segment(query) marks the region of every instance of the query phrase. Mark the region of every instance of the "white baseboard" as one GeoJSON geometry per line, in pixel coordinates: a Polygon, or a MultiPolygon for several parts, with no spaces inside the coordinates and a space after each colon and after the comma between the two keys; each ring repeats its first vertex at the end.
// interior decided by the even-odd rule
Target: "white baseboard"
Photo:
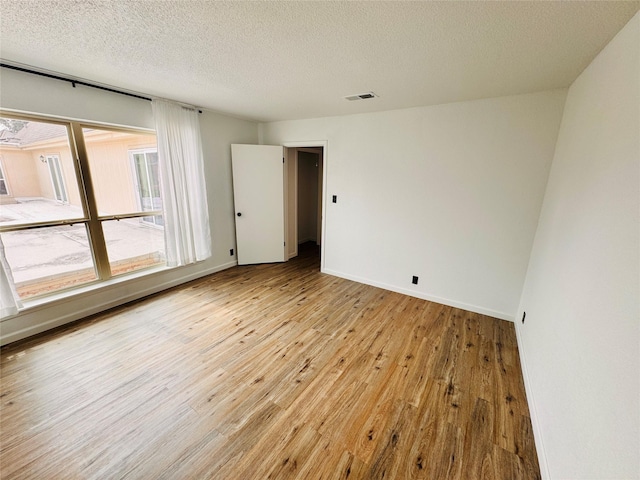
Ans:
{"type": "Polygon", "coordinates": [[[441,304],[489,316],[496,318],[513,322],[515,321],[514,315],[481,307],[436,296],[414,291],[415,290],[406,289],[356,276],[328,269],[324,269],[322,272],[339,277],[391,291],[430,301],[441,304]]]}
{"type": "Polygon", "coordinates": [[[551,478],[549,471],[546,453],[543,443],[541,430],[538,418],[534,394],[529,377],[525,351],[522,340],[520,329],[516,321],[515,326],[521,369],[524,381],[528,405],[532,426],[541,476],[543,480],[550,480],[551,478]]]}
{"type": "Polygon", "coordinates": [[[46,303],[35,306],[31,308],[27,307],[16,315],[5,319],[0,324],[0,345],[5,345],[43,332],[100,312],[159,292],[176,286],[232,267],[237,265],[237,260],[220,265],[180,275],[144,288],[127,288],[136,283],[147,283],[162,274],[171,271],[167,270],[132,279],[123,278],[122,281],[96,288],[46,303]],[[81,303],[88,306],[81,308],[74,308],[73,304],[81,303]],[[118,290],[125,290],[125,294],[117,294],[118,290]],[[115,292],[116,296],[109,296],[109,292],[115,292]],[[61,310],[60,314],[55,314],[56,310],[61,310]],[[43,321],[44,316],[51,317],[43,321]],[[109,297],[104,300],[99,297],[109,297]]]}

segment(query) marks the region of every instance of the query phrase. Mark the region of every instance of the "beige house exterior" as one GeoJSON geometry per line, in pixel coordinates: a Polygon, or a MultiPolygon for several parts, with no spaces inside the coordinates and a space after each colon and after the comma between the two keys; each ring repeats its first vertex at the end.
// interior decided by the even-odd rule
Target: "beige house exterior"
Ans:
{"type": "MultiPolygon", "coordinates": [[[[6,184],[6,194],[0,194],[0,204],[15,203],[26,198],[44,198],[81,207],[80,194],[76,178],[75,165],[66,136],[56,136],[20,145],[0,143],[0,165],[6,184]],[[50,163],[59,163],[61,172],[62,184],[66,199],[61,199],[55,192],[54,168],[50,163]]],[[[156,136],[129,132],[89,129],[85,129],[85,139],[90,165],[92,183],[101,215],[113,215],[143,211],[139,190],[141,180],[137,177],[132,155],[137,152],[146,152],[151,153],[156,151],[156,136]]],[[[48,125],[31,122],[31,125],[48,125]]],[[[60,125],[60,130],[66,129],[60,125]]]]}

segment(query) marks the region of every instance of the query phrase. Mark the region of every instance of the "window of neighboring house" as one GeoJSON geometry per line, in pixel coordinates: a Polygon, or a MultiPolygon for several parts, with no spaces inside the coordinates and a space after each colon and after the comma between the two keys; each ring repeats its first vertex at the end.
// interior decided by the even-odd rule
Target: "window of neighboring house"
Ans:
{"type": "MultiPolygon", "coordinates": [[[[129,152],[136,181],[136,187],[139,205],[142,211],[156,211],[162,209],[162,201],[160,191],[160,178],[157,149],[143,149],[129,152]]],[[[141,220],[152,225],[163,226],[163,219],[161,215],[144,217],[141,220]]]]}
{"type": "Polygon", "coordinates": [[[62,203],[68,203],[68,198],[61,166],[59,155],[46,155],[46,161],[48,165],[55,198],[58,201],[62,203]]]}
{"type": "Polygon", "coordinates": [[[0,158],[0,195],[9,195],[9,192],[1,160],[0,158]]]}
{"type": "MultiPolygon", "coordinates": [[[[159,188],[152,191],[151,205],[144,209],[139,199],[139,180],[130,167],[130,151],[154,152],[156,148],[154,133],[130,130],[85,126],[78,123],[1,114],[0,119],[0,152],[6,171],[12,179],[12,198],[0,206],[0,231],[7,259],[20,297],[25,299],[56,292],[88,283],[107,280],[113,276],[165,263],[160,193],[159,188]],[[149,218],[154,228],[149,228],[143,218],[149,218]]],[[[151,155],[146,163],[157,170],[157,154],[154,168],[151,155]]]]}

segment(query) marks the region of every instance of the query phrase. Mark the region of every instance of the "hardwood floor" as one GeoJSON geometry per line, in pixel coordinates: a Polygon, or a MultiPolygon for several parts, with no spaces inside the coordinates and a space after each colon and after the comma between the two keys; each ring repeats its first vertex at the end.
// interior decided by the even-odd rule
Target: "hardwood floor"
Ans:
{"type": "Polygon", "coordinates": [[[0,476],[7,479],[103,478],[222,479],[540,479],[513,324],[321,274],[314,248],[285,264],[237,267],[2,349],[0,476]]]}

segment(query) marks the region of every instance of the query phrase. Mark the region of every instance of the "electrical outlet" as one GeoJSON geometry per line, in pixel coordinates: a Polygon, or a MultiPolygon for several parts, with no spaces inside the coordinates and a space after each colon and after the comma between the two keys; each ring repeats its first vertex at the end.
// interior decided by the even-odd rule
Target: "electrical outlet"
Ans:
{"type": "Polygon", "coordinates": [[[525,322],[526,312],[523,312],[522,319],[522,324],[526,323],[525,322]]]}
{"type": "Polygon", "coordinates": [[[332,198],[332,203],[337,203],[337,195],[333,195],[332,198]]]}
{"type": "Polygon", "coordinates": [[[234,249],[232,249],[234,248],[230,249],[230,256],[233,256],[234,254],[234,249]]]}
{"type": "Polygon", "coordinates": [[[413,276],[412,279],[412,284],[417,285],[418,283],[418,276],[413,276]]]}

